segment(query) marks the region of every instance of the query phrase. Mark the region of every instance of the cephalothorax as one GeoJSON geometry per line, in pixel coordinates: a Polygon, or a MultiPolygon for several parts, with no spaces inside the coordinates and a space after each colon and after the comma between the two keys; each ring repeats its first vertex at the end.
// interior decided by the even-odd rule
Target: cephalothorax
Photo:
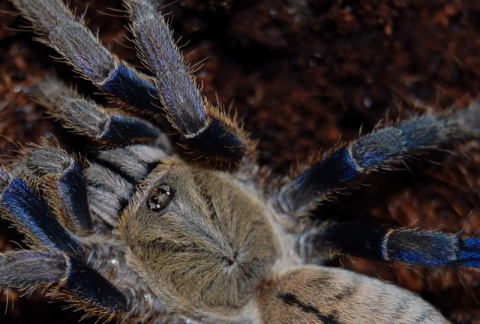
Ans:
{"type": "Polygon", "coordinates": [[[46,144],[26,150],[22,158],[8,170],[0,168],[0,202],[2,215],[24,234],[29,250],[7,252],[0,257],[0,287],[28,290],[43,286],[55,298],[67,301],[90,316],[105,320],[152,323],[187,320],[212,323],[371,322],[441,322],[446,320],[434,308],[414,294],[389,284],[344,270],[320,266],[325,257],[346,254],[382,261],[401,262],[414,265],[480,267],[480,238],[461,239],[458,235],[346,223],[323,223],[310,216],[317,206],[345,189],[360,176],[376,170],[385,169],[407,157],[455,140],[480,136],[480,109],[478,105],[440,115],[429,114],[378,130],[336,150],[293,177],[274,181],[261,181],[269,174],[254,163],[254,146],[240,127],[225,114],[202,97],[172,40],[170,32],[152,0],[125,0],[137,46],[144,63],[154,76],[144,76],[110,54],[82,24],[78,22],[59,0],[11,0],[32,24],[44,42],[58,51],[73,68],[107,94],[124,102],[149,120],[107,111],[54,80],[40,82],[38,98],[66,128],[111,148],[95,151],[84,165],[56,145],[46,144]],[[171,131],[178,148],[171,150],[162,133],[171,131]]]}

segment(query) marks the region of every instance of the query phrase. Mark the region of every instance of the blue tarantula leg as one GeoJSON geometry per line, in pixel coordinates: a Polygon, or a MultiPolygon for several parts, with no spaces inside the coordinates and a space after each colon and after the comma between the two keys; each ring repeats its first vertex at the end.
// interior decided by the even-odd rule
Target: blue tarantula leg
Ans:
{"type": "Polygon", "coordinates": [[[302,251],[307,258],[313,258],[325,256],[349,255],[376,261],[390,261],[413,265],[436,266],[461,266],[478,268],[480,264],[480,239],[476,238],[461,239],[458,235],[427,231],[420,231],[402,228],[398,229],[362,224],[345,223],[327,226],[319,230],[311,230],[304,234],[300,242],[302,251]]]}
{"type": "Polygon", "coordinates": [[[145,110],[157,118],[160,124],[164,124],[162,112],[166,113],[168,121],[180,134],[186,152],[194,159],[201,159],[208,163],[212,160],[216,166],[238,164],[245,154],[252,150],[251,144],[242,130],[222,112],[212,107],[206,100],[202,98],[194,84],[193,78],[184,64],[180,54],[173,41],[169,30],[153,4],[140,2],[127,5],[134,20],[132,26],[135,35],[138,28],[148,35],[138,41],[138,45],[145,53],[143,58],[157,77],[155,84],[147,77],[142,75],[113,56],[102,46],[94,35],[79,22],[60,0],[10,0],[33,25],[36,32],[42,36],[41,41],[55,49],[75,70],[102,90],[141,110],[145,110]],[[155,44],[151,41],[159,37],[155,44]]]}
{"type": "Polygon", "coordinates": [[[50,294],[66,301],[74,303],[77,309],[82,309],[105,320],[111,320],[121,317],[130,308],[126,296],[98,273],[79,260],[61,254],[31,251],[17,251],[0,254],[0,288],[7,289],[13,288],[30,291],[40,287],[47,287],[50,294]]]}
{"type": "Polygon", "coordinates": [[[46,250],[59,252],[82,259],[86,254],[86,250],[82,244],[72,234],[68,232],[50,212],[48,208],[32,190],[23,182],[19,179],[12,176],[5,170],[0,168],[0,210],[1,216],[9,220],[15,228],[26,236],[26,241],[28,245],[41,250],[46,250]]]}
{"type": "Polygon", "coordinates": [[[35,147],[31,150],[27,151],[25,155],[12,171],[15,176],[24,180],[31,188],[37,188],[43,192],[43,197],[48,197],[47,202],[54,213],[62,222],[67,228],[77,234],[85,234],[92,229],[92,224],[88,204],[86,185],[83,175],[81,166],[75,159],[63,150],[52,147],[45,146],[41,147],[35,147]]]}
{"type": "Polygon", "coordinates": [[[239,161],[249,149],[247,135],[223,113],[213,107],[206,99],[201,96],[193,78],[178,49],[163,16],[159,12],[156,4],[149,0],[136,0],[134,1],[123,1],[131,17],[131,28],[143,61],[156,77],[155,81],[160,94],[160,101],[170,117],[170,123],[182,134],[183,144],[191,154],[198,155],[205,154],[213,159],[228,162],[228,160],[239,161]]]}
{"type": "Polygon", "coordinates": [[[157,97],[157,90],[149,78],[122,63],[107,50],[90,31],[83,26],[80,20],[76,19],[60,0],[11,0],[17,9],[21,11],[22,15],[32,23],[35,32],[41,36],[40,41],[56,50],[81,76],[90,81],[102,90],[135,107],[147,110],[154,114],[160,114],[158,107],[162,105],[157,97]]]}
{"type": "Polygon", "coordinates": [[[125,116],[114,112],[108,112],[104,109],[92,101],[83,98],[72,89],[65,87],[62,83],[57,80],[50,79],[41,81],[37,86],[37,90],[41,93],[35,95],[36,99],[42,104],[49,108],[52,116],[61,122],[64,127],[70,129],[74,132],[98,142],[108,145],[118,145],[145,140],[154,140],[158,138],[160,134],[157,128],[145,121],[134,117],[125,116]]]}
{"type": "Polygon", "coordinates": [[[291,214],[298,215],[304,215],[308,213],[323,201],[333,197],[361,176],[377,170],[387,170],[397,163],[411,156],[418,155],[430,149],[438,148],[441,144],[473,137],[480,135],[480,105],[474,103],[469,108],[440,115],[429,114],[403,122],[395,126],[387,127],[366,135],[336,151],[327,157],[315,163],[283,188],[279,195],[279,202],[282,209],[291,214]]]}

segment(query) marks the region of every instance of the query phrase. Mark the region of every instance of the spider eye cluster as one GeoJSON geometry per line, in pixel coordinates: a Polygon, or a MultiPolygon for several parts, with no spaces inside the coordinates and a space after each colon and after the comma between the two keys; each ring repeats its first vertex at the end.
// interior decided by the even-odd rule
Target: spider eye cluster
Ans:
{"type": "Polygon", "coordinates": [[[151,194],[147,201],[147,207],[151,210],[155,212],[159,212],[166,208],[169,203],[172,199],[174,195],[172,188],[167,184],[161,184],[153,190],[151,194]]]}

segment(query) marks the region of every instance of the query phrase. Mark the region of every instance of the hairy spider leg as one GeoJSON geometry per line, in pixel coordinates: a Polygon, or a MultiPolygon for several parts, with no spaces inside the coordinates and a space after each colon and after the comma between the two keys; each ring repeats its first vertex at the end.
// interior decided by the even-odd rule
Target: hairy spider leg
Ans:
{"type": "Polygon", "coordinates": [[[159,14],[155,2],[148,0],[139,0],[135,1],[124,1],[124,5],[128,10],[131,20],[131,29],[142,60],[147,67],[156,75],[155,83],[161,94],[160,99],[169,113],[171,123],[184,134],[182,145],[187,146],[190,151],[199,151],[194,155],[205,154],[216,158],[229,159],[236,161],[241,159],[248,149],[248,140],[245,133],[223,113],[213,108],[211,104],[201,96],[193,78],[178,49],[163,16],[159,14]]]}
{"type": "Polygon", "coordinates": [[[123,315],[130,307],[124,294],[98,273],[89,267],[82,260],[62,254],[53,252],[27,251],[19,251],[3,253],[0,257],[0,288],[5,289],[14,288],[24,290],[28,292],[40,287],[47,287],[51,295],[74,304],[77,308],[90,312],[90,316],[97,316],[101,319],[110,320],[123,315]]]}
{"type": "Polygon", "coordinates": [[[34,146],[25,152],[20,162],[16,163],[12,171],[14,176],[26,182],[29,187],[36,188],[49,198],[47,202],[50,208],[62,223],[66,227],[71,231],[77,235],[84,235],[88,233],[92,230],[92,223],[90,213],[88,207],[86,185],[80,164],[71,156],[59,148],[50,146],[43,144],[46,146],[34,146]]]}
{"type": "MultiPolygon", "coordinates": [[[[34,250],[30,251],[21,251],[7,252],[0,255],[0,288],[15,288],[30,291],[40,286],[48,287],[50,293],[75,304],[81,309],[87,310],[100,317],[104,316],[113,317],[124,313],[130,308],[126,296],[116,288],[107,280],[86,264],[87,251],[81,242],[64,227],[60,223],[56,217],[51,214],[47,206],[25,183],[18,178],[13,176],[4,169],[0,169],[0,205],[3,217],[9,220],[22,233],[26,236],[26,243],[34,250]],[[103,294],[97,294],[100,289],[103,294]]],[[[63,180],[67,182],[71,178],[67,175],[63,180]]]]}
{"type": "Polygon", "coordinates": [[[82,244],[69,232],[65,229],[55,217],[50,212],[48,208],[43,202],[26,184],[3,169],[0,169],[0,181],[1,199],[0,204],[2,211],[2,215],[13,223],[16,228],[26,235],[26,238],[30,245],[36,247],[45,247],[50,250],[81,258],[85,255],[86,251],[82,244]]]}
{"type": "Polygon", "coordinates": [[[252,147],[245,133],[223,113],[213,107],[200,95],[188,68],[184,67],[184,62],[172,38],[171,32],[152,1],[138,1],[126,4],[133,21],[131,26],[135,35],[141,38],[136,42],[142,52],[140,56],[157,77],[153,84],[151,78],[141,74],[109,53],[107,49],[100,44],[97,38],[77,20],[60,0],[11,0],[14,4],[32,24],[36,33],[41,36],[41,41],[56,50],[78,73],[104,91],[137,108],[156,116],[160,124],[165,126],[161,113],[163,108],[171,125],[180,133],[182,144],[186,152],[196,158],[219,165],[236,165],[252,147]]]}
{"type": "Polygon", "coordinates": [[[119,59],[115,57],[103,46],[99,42],[92,32],[84,27],[79,19],[76,19],[61,1],[51,0],[32,1],[28,0],[14,0],[13,3],[32,24],[35,32],[41,36],[40,41],[56,50],[81,76],[90,81],[101,89],[136,107],[158,115],[159,111],[157,106],[161,105],[157,95],[157,91],[155,87],[147,77],[136,71],[131,67],[126,67],[119,59]]]}
{"type": "Polygon", "coordinates": [[[310,229],[300,240],[300,249],[307,259],[330,257],[341,255],[349,255],[376,261],[387,261],[426,266],[462,266],[476,268],[480,267],[480,239],[474,238],[462,239],[457,235],[438,232],[413,230],[400,228],[396,229],[368,224],[345,223],[332,225],[316,229],[310,229]]]}
{"type": "Polygon", "coordinates": [[[161,135],[158,129],[150,123],[139,118],[131,117],[115,111],[107,111],[102,107],[90,100],[83,98],[74,90],[66,87],[59,81],[54,79],[48,79],[39,82],[33,94],[36,100],[49,109],[49,112],[53,117],[61,122],[62,126],[76,133],[103,144],[110,145],[126,145],[133,142],[139,142],[147,140],[154,141],[161,135]]]}
{"type": "Polygon", "coordinates": [[[474,104],[467,108],[442,115],[429,114],[405,121],[396,126],[387,127],[368,134],[341,148],[326,158],[315,163],[283,188],[279,195],[278,201],[281,209],[294,217],[305,216],[320,204],[346,189],[348,185],[360,177],[373,171],[391,169],[393,165],[411,156],[421,154],[428,150],[437,148],[442,144],[480,135],[480,105],[474,104]]]}

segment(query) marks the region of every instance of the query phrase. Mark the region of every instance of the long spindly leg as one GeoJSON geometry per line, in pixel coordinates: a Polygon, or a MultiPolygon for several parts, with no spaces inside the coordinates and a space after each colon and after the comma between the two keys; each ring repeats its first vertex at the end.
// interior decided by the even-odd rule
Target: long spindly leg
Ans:
{"type": "Polygon", "coordinates": [[[130,308],[126,296],[107,280],[94,270],[90,268],[82,261],[72,257],[58,253],[50,252],[26,251],[17,251],[0,254],[0,289],[17,289],[29,291],[42,287],[47,287],[48,293],[58,299],[62,299],[71,303],[78,309],[84,310],[91,316],[96,316],[103,320],[108,321],[121,318],[130,308]]]}
{"type": "Polygon", "coordinates": [[[43,146],[36,146],[31,149],[26,151],[23,156],[15,166],[12,171],[13,175],[25,181],[32,188],[36,188],[39,194],[41,193],[43,197],[48,197],[47,203],[53,212],[68,229],[77,235],[84,235],[92,230],[92,223],[88,205],[86,185],[80,164],[70,155],[60,148],[45,145],[43,146]]]}
{"type": "Polygon", "coordinates": [[[132,142],[137,142],[147,140],[153,141],[159,137],[160,133],[157,128],[148,122],[138,118],[127,116],[120,113],[107,111],[91,100],[83,98],[72,89],[65,87],[59,80],[48,79],[40,82],[36,87],[35,99],[48,108],[51,115],[60,121],[62,125],[73,132],[81,135],[103,144],[110,145],[126,145],[132,142]]]}
{"type": "Polygon", "coordinates": [[[430,149],[436,149],[442,144],[480,135],[480,105],[474,103],[469,108],[440,115],[429,114],[403,122],[396,126],[381,129],[366,135],[334,152],[326,158],[315,163],[308,169],[300,174],[292,181],[283,187],[278,197],[278,201],[282,210],[295,217],[309,214],[309,212],[324,201],[330,199],[347,188],[349,184],[355,181],[361,176],[377,170],[387,170],[397,163],[409,157],[421,154],[430,149]]]}
{"type": "Polygon", "coordinates": [[[147,35],[137,42],[143,52],[143,59],[158,78],[153,84],[150,78],[142,75],[112,55],[99,42],[97,38],[76,19],[60,0],[11,0],[14,4],[32,24],[44,43],[53,48],[81,75],[92,82],[102,90],[141,110],[145,110],[150,114],[159,118],[159,123],[164,124],[161,116],[164,111],[170,124],[180,133],[185,152],[191,155],[193,159],[199,159],[218,166],[238,164],[252,148],[245,133],[223,113],[214,108],[199,94],[189,70],[185,66],[168,28],[153,3],[146,1],[133,1],[127,4],[133,21],[132,27],[136,35],[138,30],[147,35]]]}
{"type": "Polygon", "coordinates": [[[403,228],[395,229],[364,224],[345,223],[327,226],[318,229],[312,229],[303,235],[300,241],[300,250],[307,259],[321,259],[338,255],[349,255],[376,261],[388,261],[413,265],[434,266],[460,266],[476,268],[480,267],[480,238],[474,238],[462,239],[457,235],[438,232],[413,230],[403,228]]]}

